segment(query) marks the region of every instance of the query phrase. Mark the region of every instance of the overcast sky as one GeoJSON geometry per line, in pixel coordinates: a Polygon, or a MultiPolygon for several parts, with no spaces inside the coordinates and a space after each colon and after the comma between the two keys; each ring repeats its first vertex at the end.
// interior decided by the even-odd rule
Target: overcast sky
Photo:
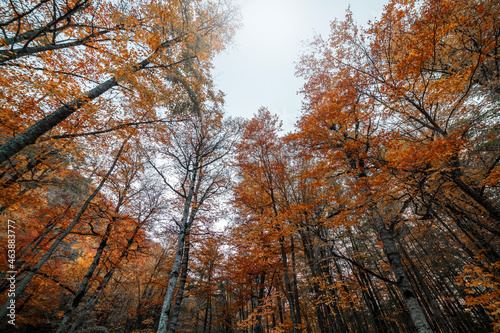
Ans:
{"type": "Polygon", "coordinates": [[[330,22],[335,18],[344,19],[346,8],[350,7],[356,21],[363,26],[369,21],[380,17],[384,6],[388,0],[248,0],[234,0],[240,7],[243,25],[236,35],[233,46],[217,57],[215,64],[215,82],[220,90],[226,93],[226,112],[232,116],[250,117],[262,106],[266,106],[283,120],[285,130],[291,131],[301,112],[301,96],[297,94],[303,83],[302,79],[294,78],[295,64],[306,49],[304,42],[313,38],[317,34],[328,36],[330,22]]]}

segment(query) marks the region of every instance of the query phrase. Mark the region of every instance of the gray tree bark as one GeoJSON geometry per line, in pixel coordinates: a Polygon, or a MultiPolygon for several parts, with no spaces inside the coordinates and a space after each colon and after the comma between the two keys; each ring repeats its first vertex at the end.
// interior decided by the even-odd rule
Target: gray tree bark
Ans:
{"type": "Polygon", "coordinates": [[[181,272],[178,290],[176,297],[174,308],[172,309],[172,313],[168,333],[175,333],[177,329],[181,303],[184,297],[185,284],[186,284],[188,268],[189,258],[190,242],[187,240],[185,246],[183,255],[183,259],[181,265],[181,272]]]}
{"type": "Polygon", "coordinates": [[[379,217],[375,217],[373,220],[375,227],[383,244],[384,251],[393,272],[396,278],[396,284],[401,293],[406,306],[408,310],[413,323],[416,328],[418,333],[431,333],[433,332],[430,325],[427,320],[424,312],[411,285],[409,278],[403,266],[401,255],[394,239],[391,233],[387,228],[384,223],[379,217]]]}
{"type": "Polygon", "coordinates": [[[176,254],[171,272],[169,276],[169,280],[167,286],[167,290],[161,311],[159,324],[157,332],[160,333],[166,333],[169,323],[169,318],[172,300],[179,276],[180,270],[184,249],[186,236],[187,236],[189,225],[193,221],[197,211],[190,212],[194,194],[197,175],[198,171],[197,166],[195,166],[192,175],[188,194],[184,204],[183,215],[180,224],[180,231],[178,236],[177,249],[176,254]]]}
{"type": "MultiPolygon", "coordinates": [[[[46,133],[66,119],[80,108],[103,94],[112,88],[118,85],[117,79],[114,76],[98,85],[81,96],[65,104],[34,124],[24,131],[7,142],[0,146],[0,165],[29,145],[34,144],[39,137],[46,133]]],[[[150,56],[131,68],[132,72],[136,72],[145,68],[156,56],[162,50],[172,45],[181,41],[184,37],[179,37],[165,42],[150,56]]]]}

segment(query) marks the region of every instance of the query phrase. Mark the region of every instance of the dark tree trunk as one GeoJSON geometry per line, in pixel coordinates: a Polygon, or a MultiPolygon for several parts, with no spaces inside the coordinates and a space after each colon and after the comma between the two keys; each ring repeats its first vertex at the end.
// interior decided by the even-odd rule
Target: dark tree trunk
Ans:
{"type": "Polygon", "coordinates": [[[108,223],[105,233],[102,237],[99,245],[93,260],[81,282],[79,287],[72,301],[65,314],[65,315],[60,323],[56,333],[60,333],[63,332],[66,326],[71,320],[76,310],[82,299],[85,295],[88,289],[89,282],[99,264],[101,256],[107,244],[112,228],[112,223],[108,223]]]}
{"type": "Polygon", "coordinates": [[[59,124],[84,105],[90,101],[100,96],[113,87],[117,85],[117,82],[115,78],[110,78],[89,91],[81,97],[77,98],[54,111],[50,114],[37,122],[20,134],[16,136],[1,146],[0,147],[0,164],[6,161],[13,156],[29,145],[34,144],[39,137],[46,133],[59,124]]]}

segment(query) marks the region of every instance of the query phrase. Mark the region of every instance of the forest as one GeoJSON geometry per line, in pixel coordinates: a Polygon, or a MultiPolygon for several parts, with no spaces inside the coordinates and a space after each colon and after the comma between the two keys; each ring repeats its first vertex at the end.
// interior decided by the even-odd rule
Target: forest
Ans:
{"type": "Polygon", "coordinates": [[[500,332],[500,3],[496,0],[390,0],[379,18],[364,27],[356,23],[350,10],[342,19],[332,17],[330,35],[311,40],[296,64],[296,76],[303,79],[302,112],[293,131],[284,133],[281,120],[264,106],[245,119],[226,115],[223,95],[214,82],[214,57],[229,47],[240,26],[238,8],[228,0],[0,0],[0,332],[113,333],[191,332],[200,333],[387,333],[410,332],[475,333],[500,332]]]}

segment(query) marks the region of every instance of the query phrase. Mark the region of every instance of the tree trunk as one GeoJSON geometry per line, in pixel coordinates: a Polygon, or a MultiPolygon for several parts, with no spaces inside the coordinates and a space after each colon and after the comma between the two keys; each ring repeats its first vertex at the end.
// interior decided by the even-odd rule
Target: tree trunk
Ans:
{"type": "Polygon", "coordinates": [[[195,190],[195,186],[198,172],[197,165],[195,165],[194,170],[191,177],[191,181],[188,194],[184,204],[183,216],[181,221],[176,254],[171,272],[169,276],[169,280],[167,285],[167,289],[162,308],[157,333],[166,333],[169,323],[169,318],[172,300],[179,276],[181,263],[183,255],[185,243],[185,239],[189,231],[189,228],[196,215],[196,206],[191,212],[191,206],[195,190]]]}
{"type": "Polygon", "coordinates": [[[72,318],[77,308],[88,289],[89,282],[99,264],[102,253],[103,253],[110,235],[112,227],[112,223],[108,223],[106,230],[104,234],[101,239],[100,243],[93,260],[81,282],[79,288],[76,293],[71,304],[67,310],[56,332],[57,333],[63,332],[66,326],[72,318]]]}
{"type": "Polygon", "coordinates": [[[302,320],[300,310],[300,306],[298,289],[298,285],[296,268],[295,251],[294,240],[294,236],[292,235],[290,240],[291,242],[291,259],[292,261],[293,289],[294,298],[296,314],[297,325],[301,327],[302,323],[302,320]]]}
{"type": "Polygon", "coordinates": [[[281,254],[282,260],[285,289],[285,293],[290,309],[290,314],[292,321],[293,329],[293,333],[296,333],[301,331],[298,325],[296,314],[296,305],[294,301],[294,298],[290,279],[289,275],[289,271],[283,237],[280,237],[279,243],[280,243],[281,254]]]}
{"type": "Polygon", "coordinates": [[[313,278],[313,281],[308,283],[312,286],[314,293],[317,306],[316,309],[316,315],[318,323],[319,328],[321,333],[326,333],[330,331],[336,332],[333,325],[329,330],[327,323],[333,321],[328,318],[331,317],[330,312],[330,308],[324,304],[326,303],[322,299],[324,292],[322,292],[317,280],[320,276],[318,265],[318,260],[315,258],[313,249],[312,242],[310,235],[310,228],[307,226],[305,230],[299,230],[303,246],[304,251],[311,274],[313,278]]]}
{"type": "Polygon", "coordinates": [[[390,266],[396,278],[396,284],[402,295],[406,306],[408,310],[413,323],[416,328],[418,333],[431,333],[433,332],[427,320],[424,312],[418,300],[402,263],[402,259],[393,237],[381,219],[376,216],[373,220],[377,231],[382,242],[385,254],[389,261],[390,266]]]}
{"type": "MultiPolygon", "coordinates": [[[[82,324],[85,319],[87,314],[91,312],[94,308],[103,292],[107,284],[111,279],[114,274],[117,266],[115,266],[110,270],[106,273],[97,289],[90,297],[85,304],[79,315],[75,321],[72,325],[68,333],[74,333],[78,327],[82,324]]],[[[128,239],[126,247],[124,248],[117,261],[117,264],[121,261],[128,256],[128,251],[134,242],[135,238],[142,226],[142,224],[138,224],[134,230],[131,237],[128,239]]]]}
{"type": "Polygon", "coordinates": [[[261,308],[263,301],[265,289],[265,272],[262,272],[259,277],[259,292],[257,302],[257,317],[256,315],[257,320],[256,329],[255,328],[256,333],[264,333],[264,330],[262,322],[262,308],[261,308]]]}
{"type": "MultiPolygon", "coordinates": [[[[34,144],[38,138],[52,129],[63,121],[80,108],[103,94],[112,88],[118,85],[117,79],[114,76],[98,85],[81,96],[76,98],[57,109],[42,119],[38,121],[27,129],[7,142],[0,146],[0,165],[29,145],[34,144]]],[[[145,59],[128,70],[136,72],[145,68],[159,52],[181,41],[185,38],[181,36],[164,42],[157,48],[155,52],[145,59]]]]}
{"type": "Polygon", "coordinates": [[[175,333],[177,329],[180,310],[181,305],[184,295],[184,290],[187,278],[188,267],[189,259],[190,241],[188,239],[185,245],[183,257],[181,265],[181,273],[178,290],[177,292],[175,304],[172,310],[172,316],[171,314],[170,324],[168,332],[171,333],[175,333]]]}
{"type": "Polygon", "coordinates": [[[0,148],[0,164],[6,161],[13,156],[29,145],[34,144],[38,138],[59,124],[84,105],[90,101],[98,97],[110,89],[118,84],[115,78],[110,78],[95,87],[82,96],[77,98],[54,111],[50,114],[37,122],[27,129],[4,144],[0,148]]]}

